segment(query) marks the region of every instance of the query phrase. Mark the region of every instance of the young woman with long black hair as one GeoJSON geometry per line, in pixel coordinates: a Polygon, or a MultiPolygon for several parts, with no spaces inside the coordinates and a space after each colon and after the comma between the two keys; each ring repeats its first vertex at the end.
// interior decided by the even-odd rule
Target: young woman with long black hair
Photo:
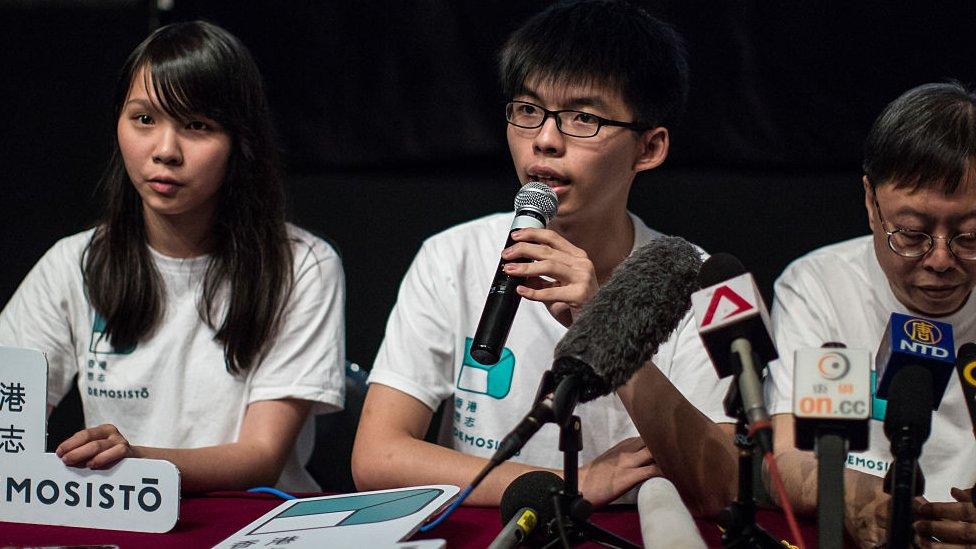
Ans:
{"type": "Polygon", "coordinates": [[[0,315],[0,344],[41,349],[49,361],[48,407],[58,404],[76,374],[88,427],[63,442],[55,452],[69,465],[103,469],[128,456],[167,459],[179,467],[184,491],[204,491],[276,484],[286,489],[311,491],[318,488],[303,467],[310,454],[313,434],[308,414],[338,409],[343,403],[344,324],[344,284],[340,258],[326,242],[284,221],[284,200],[267,103],[257,66],[242,43],[220,27],[201,22],[173,24],[157,30],[133,51],[123,67],[116,98],[117,144],[102,182],[106,205],[102,220],[92,229],[61,240],[38,262],[0,315]]]}

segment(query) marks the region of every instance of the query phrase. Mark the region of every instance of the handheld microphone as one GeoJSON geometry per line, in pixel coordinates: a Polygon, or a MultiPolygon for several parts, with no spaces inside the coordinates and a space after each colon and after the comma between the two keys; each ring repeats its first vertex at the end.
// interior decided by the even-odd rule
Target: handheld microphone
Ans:
{"type": "MultiPolygon", "coordinates": [[[[471,346],[470,355],[478,362],[485,365],[491,365],[498,362],[520,302],[521,297],[516,291],[517,286],[524,283],[525,278],[507,275],[503,270],[506,260],[500,260],[471,346]]],[[[515,200],[515,215],[505,247],[506,249],[515,243],[510,234],[518,229],[529,228],[545,228],[558,209],[558,200],[554,191],[545,184],[538,182],[529,182],[518,190],[515,200]]]]}
{"type": "Polygon", "coordinates": [[[923,445],[930,433],[934,398],[933,393],[934,377],[931,369],[910,362],[897,370],[890,381],[888,401],[883,430],[891,443],[891,452],[895,459],[891,490],[891,509],[889,527],[889,547],[896,548],[908,547],[914,536],[912,524],[912,498],[918,493],[916,467],[923,445]]]}
{"type": "Polygon", "coordinates": [[[937,409],[944,394],[954,366],[954,346],[952,328],[949,324],[898,313],[892,313],[875,359],[875,368],[878,378],[876,394],[878,398],[888,398],[891,383],[900,370],[910,364],[922,366],[930,371],[932,378],[932,396],[930,400],[933,410],[937,409]]]}
{"type": "Polygon", "coordinates": [[[672,548],[693,549],[706,547],[693,518],[681,499],[674,485],[668,480],[662,477],[656,477],[648,480],[639,488],[637,505],[643,541],[645,549],[668,549],[672,548]]]}
{"type": "Polygon", "coordinates": [[[698,279],[701,289],[690,296],[700,337],[720,378],[736,375],[744,414],[747,418],[750,428],[765,454],[772,451],[772,435],[770,419],[763,400],[761,373],[765,363],[778,357],[770,332],[769,316],[755,281],[738,259],[731,255],[722,253],[711,256],[702,266],[698,279]]]}
{"type": "Polygon", "coordinates": [[[668,339],[689,308],[689,300],[701,262],[700,253],[681,237],[658,237],[640,248],[618,266],[611,277],[585,306],[555,349],[553,368],[543,377],[534,408],[501,443],[491,461],[499,463],[515,454],[542,425],[548,422],[560,423],[568,419],[577,403],[587,402],[610,393],[628,381],[657,351],[659,345],[668,339]]]}
{"type": "Polygon", "coordinates": [[[848,349],[841,343],[825,343],[821,349],[800,349],[795,352],[793,409],[796,448],[803,450],[815,450],[818,464],[818,547],[825,549],[840,549],[843,545],[844,511],[844,464],[848,451],[862,451],[868,448],[869,417],[872,402],[870,353],[866,350],[848,349]]]}
{"type": "Polygon", "coordinates": [[[969,342],[960,347],[955,363],[956,374],[958,374],[966,403],[975,435],[976,433],[976,343],[969,342]]]}
{"type": "Polygon", "coordinates": [[[550,471],[531,471],[516,478],[505,490],[500,502],[501,520],[504,527],[489,547],[493,549],[511,548],[529,540],[540,542],[550,536],[552,531],[550,527],[555,518],[555,509],[551,498],[563,488],[563,479],[550,471]]]}

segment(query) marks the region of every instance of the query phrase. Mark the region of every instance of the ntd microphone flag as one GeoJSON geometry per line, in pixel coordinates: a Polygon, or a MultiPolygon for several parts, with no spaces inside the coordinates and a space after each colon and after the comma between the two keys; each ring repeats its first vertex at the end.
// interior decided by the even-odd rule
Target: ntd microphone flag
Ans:
{"type": "Polygon", "coordinates": [[[751,274],[744,273],[713,285],[705,287],[691,295],[692,307],[696,322],[696,326],[712,362],[718,372],[719,377],[726,377],[734,374],[730,368],[731,342],[738,338],[746,338],[752,342],[754,352],[758,354],[762,361],[768,362],[777,358],[777,353],[768,334],[771,333],[769,317],[760,293],[751,274]]]}
{"type": "Polygon", "coordinates": [[[907,364],[917,364],[929,370],[933,381],[933,410],[938,408],[954,368],[955,350],[951,325],[945,323],[898,313],[892,313],[875,359],[875,368],[878,380],[876,395],[880,398],[887,398],[891,382],[897,372],[907,364]]]}

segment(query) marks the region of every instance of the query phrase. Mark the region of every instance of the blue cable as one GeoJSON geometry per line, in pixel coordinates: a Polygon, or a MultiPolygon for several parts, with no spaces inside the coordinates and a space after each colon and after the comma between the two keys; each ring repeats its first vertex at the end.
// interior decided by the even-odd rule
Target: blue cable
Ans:
{"type": "Polygon", "coordinates": [[[469,485],[464,489],[444,512],[434,520],[420,527],[419,532],[425,532],[430,531],[442,522],[457,509],[474,489],[474,485],[469,485]]]}
{"type": "Polygon", "coordinates": [[[290,500],[299,499],[294,496],[278,489],[270,487],[258,487],[247,490],[247,492],[252,493],[265,493],[273,495],[285,500],[290,500]]]}

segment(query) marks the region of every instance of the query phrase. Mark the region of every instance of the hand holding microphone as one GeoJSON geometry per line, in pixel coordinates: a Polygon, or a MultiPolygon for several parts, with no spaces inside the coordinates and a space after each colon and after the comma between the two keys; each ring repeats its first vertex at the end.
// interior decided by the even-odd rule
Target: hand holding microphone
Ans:
{"type": "Polygon", "coordinates": [[[566,419],[576,405],[609,394],[624,384],[653,357],[661,343],[668,339],[686,312],[701,260],[698,251],[686,241],[678,237],[659,237],[639,249],[622,263],[588,304],[555,348],[553,367],[544,379],[535,406],[509,435],[504,438],[492,459],[492,463],[500,463],[515,454],[542,425],[549,422],[560,423],[566,419]]]}
{"type": "Polygon", "coordinates": [[[599,286],[594,266],[584,250],[577,247],[556,232],[548,229],[523,229],[512,234],[515,244],[503,251],[502,259],[509,262],[503,268],[506,274],[523,278],[523,283],[516,288],[519,295],[526,299],[543,303],[555,319],[567,327],[571,326],[585,304],[598,292],[599,286]]]}
{"type": "MultiPolygon", "coordinates": [[[[509,260],[503,255],[500,261],[487,296],[485,305],[471,347],[471,356],[481,364],[489,365],[497,363],[505,344],[521,298],[517,291],[517,287],[525,282],[525,277],[505,271],[509,260]]],[[[515,243],[511,234],[521,229],[543,229],[556,213],[558,208],[558,202],[555,192],[544,184],[537,182],[529,182],[521,188],[515,198],[515,215],[505,247],[506,251],[515,243]]],[[[514,259],[518,261],[529,261],[529,259],[514,259]]]]}

